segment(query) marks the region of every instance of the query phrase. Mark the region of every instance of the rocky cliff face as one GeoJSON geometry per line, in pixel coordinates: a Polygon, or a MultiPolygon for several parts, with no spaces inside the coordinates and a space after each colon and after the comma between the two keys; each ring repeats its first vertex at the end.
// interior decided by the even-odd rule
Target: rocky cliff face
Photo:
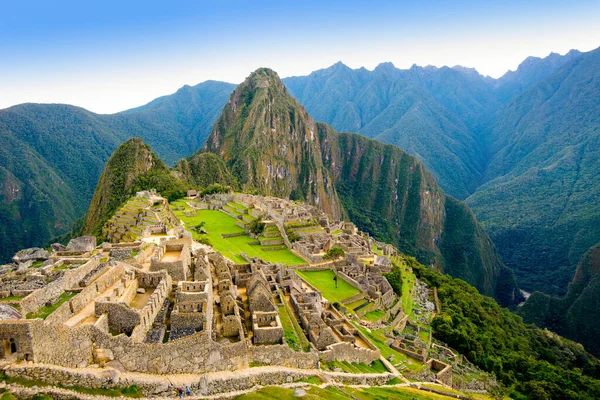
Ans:
{"type": "Polygon", "coordinates": [[[275,72],[260,68],[235,90],[207,141],[206,149],[221,156],[244,188],[259,190],[265,194],[301,199],[318,206],[338,219],[346,215],[361,228],[381,240],[393,243],[402,251],[416,256],[426,263],[455,276],[466,280],[487,295],[495,296],[503,305],[513,304],[518,298],[515,281],[511,271],[502,264],[491,241],[466,205],[444,194],[432,176],[418,160],[393,145],[386,145],[359,135],[337,132],[327,124],[315,123],[302,107],[289,95],[275,72]]]}

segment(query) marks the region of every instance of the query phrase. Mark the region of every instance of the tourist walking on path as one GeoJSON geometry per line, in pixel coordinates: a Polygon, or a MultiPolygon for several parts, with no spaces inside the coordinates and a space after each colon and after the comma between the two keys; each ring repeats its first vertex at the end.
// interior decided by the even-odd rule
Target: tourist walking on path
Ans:
{"type": "Polygon", "coordinates": [[[184,396],[184,392],[182,387],[180,387],[176,390],[178,390],[179,398],[183,398],[184,396]]]}
{"type": "Polygon", "coordinates": [[[191,396],[191,390],[189,386],[187,384],[185,388],[186,392],[186,396],[191,396]]]}

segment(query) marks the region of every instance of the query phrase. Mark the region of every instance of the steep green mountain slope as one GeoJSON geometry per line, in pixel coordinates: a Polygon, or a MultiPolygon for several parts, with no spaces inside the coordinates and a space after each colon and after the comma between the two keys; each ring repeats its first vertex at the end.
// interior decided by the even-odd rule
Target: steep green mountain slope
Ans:
{"type": "Polygon", "coordinates": [[[82,230],[82,234],[100,236],[102,227],[107,220],[135,193],[142,190],[156,189],[160,194],[169,199],[178,198],[184,196],[184,187],[181,181],[174,177],[168,168],[151,150],[140,138],[131,138],[121,145],[110,157],[96,187],[82,230]]]}
{"type": "Polygon", "coordinates": [[[517,301],[516,286],[512,274],[500,261],[490,240],[465,205],[445,195],[434,179],[421,163],[395,146],[383,144],[360,135],[338,133],[326,124],[316,124],[298,103],[289,96],[275,72],[260,68],[235,90],[207,141],[206,149],[222,156],[234,175],[246,189],[257,189],[265,194],[304,199],[338,216],[346,212],[359,227],[378,238],[398,245],[400,249],[436,266],[440,269],[469,281],[484,293],[495,296],[506,305],[517,301]]]}
{"type": "Polygon", "coordinates": [[[444,67],[440,69],[433,67],[420,68],[415,66],[408,70],[398,70],[390,63],[380,64],[373,72],[363,69],[353,70],[340,63],[329,68],[317,71],[305,77],[292,77],[284,80],[292,95],[298,98],[315,119],[329,123],[338,130],[356,132],[400,147],[419,158],[432,172],[442,187],[449,193],[459,198],[465,198],[476,189],[484,166],[483,152],[479,146],[475,132],[484,117],[491,113],[495,101],[490,87],[479,74],[444,67]]]}
{"type": "Polygon", "coordinates": [[[524,323],[521,317],[501,307],[491,299],[480,294],[472,287],[461,280],[453,278],[412,262],[411,266],[418,277],[437,289],[442,311],[436,315],[432,323],[435,338],[447,343],[484,370],[495,373],[498,379],[509,388],[510,399],[596,399],[600,397],[600,361],[586,352],[580,344],[571,342],[547,330],[543,330],[524,323]]]}
{"type": "Polygon", "coordinates": [[[206,143],[206,149],[223,157],[233,174],[239,181],[243,188],[257,189],[264,194],[303,200],[319,205],[323,210],[338,218],[343,215],[336,192],[328,173],[323,167],[320,147],[317,135],[317,125],[289,94],[277,74],[271,70],[263,68],[256,71],[237,87],[216,123],[206,143]]]}
{"type": "Polygon", "coordinates": [[[553,297],[540,292],[534,292],[519,310],[519,314],[528,322],[534,323],[541,327],[546,327],[584,345],[586,349],[597,356],[600,355],[600,343],[597,338],[600,331],[600,243],[587,251],[579,262],[575,275],[569,286],[569,292],[562,298],[553,297]]]}
{"type": "Polygon", "coordinates": [[[0,188],[18,188],[18,195],[9,195],[0,201],[0,234],[4,245],[0,249],[0,263],[8,261],[13,254],[21,248],[44,245],[52,238],[67,231],[76,219],[84,215],[91,200],[94,188],[108,158],[121,142],[130,137],[139,136],[148,142],[170,164],[194,152],[207,136],[223,105],[234,86],[226,83],[209,81],[194,87],[186,86],[173,95],[158,99],[143,107],[120,114],[108,115],[98,115],[77,107],[51,104],[24,104],[0,111],[0,168],[3,172],[0,181],[0,188]]]}
{"type": "Polygon", "coordinates": [[[600,49],[582,55],[569,62],[548,78],[533,87],[511,102],[501,115],[490,139],[490,147],[494,155],[486,171],[487,183],[467,200],[478,218],[491,234],[506,264],[514,269],[523,287],[528,290],[539,290],[556,295],[564,294],[578,261],[588,248],[600,241],[600,188],[596,178],[600,174],[600,49]]]}
{"type": "Polygon", "coordinates": [[[205,188],[214,183],[218,183],[235,188],[237,188],[237,182],[227,167],[225,163],[220,157],[212,153],[199,152],[188,158],[180,160],[176,165],[174,169],[174,174],[180,179],[189,187],[200,187],[205,188]]]}

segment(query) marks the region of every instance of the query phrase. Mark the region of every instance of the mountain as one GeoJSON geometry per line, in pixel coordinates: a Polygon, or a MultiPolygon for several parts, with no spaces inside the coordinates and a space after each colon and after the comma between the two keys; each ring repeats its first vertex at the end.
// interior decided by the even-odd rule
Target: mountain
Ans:
{"type": "Polygon", "coordinates": [[[444,194],[434,178],[418,160],[395,146],[384,144],[357,134],[339,133],[325,123],[315,123],[298,102],[291,97],[275,72],[262,68],[251,74],[232,94],[207,141],[206,150],[220,155],[245,189],[258,189],[263,194],[302,199],[318,206],[337,217],[347,215],[362,230],[396,245],[403,251],[473,284],[483,293],[496,296],[503,304],[510,304],[517,300],[516,285],[511,272],[501,262],[490,239],[479,225],[466,205],[444,194]]]}
{"type": "Polygon", "coordinates": [[[600,48],[567,62],[553,74],[510,102],[502,112],[489,138],[489,148],[493,155],[485,172],[486,183],[466,200],[483,225],[490,233],[506,264],[514,269],[521,284],[528,291],[538,290],[555,295],[563,295],[579,260],[586,251],[600,240],[600,186],[595,178],[600,174],[600,48]]]}
{"type": "Polygon", "coordinates": [[[86,218],[81,231],[82,235],[91,235],[100,236],[102,227],[107,220],[130,198],[138,191],[155,189],[167,198],[183,197],[185,189],[182,182],[174,177],[167,166],[152,152],[150,147],[138,138],[131,138],[119,146],[109,159],[95,189],[86,218]]]}
{"type": "Polygon", "coordinates": [[[52,104],[25,104],[0,110],[0,238],[3,245],[0,249],[0,263],[8,261],[16,251],[25,247],[45,245],[52,238],[69,230],[75,220],[84,215],[91,200],[94,188],[110,155],[122,142],[131,137],[141,137],[148,143],[170,164],[195,152],[205,139],[234,86],[223,82],[208,81],[193,87],[186,86],[173,95],[160,98],[140,108],[113,115],[99,115],[75,106],[52,104]]]}
{"type": "Polygon", "coordinates": [[[202,152],[198,152],[186,159],[181,159],[174,168],[173,174],[180,179],[189,187],[201,187],[205,188],[214,183],[219,183],[226,186],[230,186],[234,188],[238,187],[237,180],[233,176],[222,159],[215,154],[202,152]]]}
{"type": "Polygon", "coordinates": [[[354,132],[398,146],[420,159],[432,172],[444,190],[458,198],[464,199],[475,190],[482,176],[485,161],[483,157],[484,153],[478,144],[477,127],[493,109],[495,105],[492,90],[482,76],[450,68],[420,67],[414,66],[408,70],[398,70],[390,63],[381,64],[371,72],[364,69],[353,70],[338,62],[332,67],[314,72],[307,76],[286,78],[284,82],[292,95],[298,99],[315,119],[329,123],[337,130],[354,132]]]}
{"type": "Polygon", "coordinates": [[[494,88],[499,101],[506,102],[548,77],[565,64],[579,57],[582,53],[576,50],[572,50],[564,55],[553,53],[544,58],[534,57],[528,57],[519,65],[516,71],[509,71],[504,75],[493,83],[494,88]]]}
{"type": "Polygon", "coordinates": [[[525,321],[542,327],[546,327],[564,336],[583,344],[587,350],[596,355],[600,355],[600,344],[598,340],[598,333],[600,329],[600,243],[587,251],[581,259],[577,267],[574,278],[569,285],[568,293],[562,298],[553,297],[540,292],[534,292],[519,310],[525,321]]]}
{"type": "Polygon", "coordinates": [[[257,189],[263,194],[307,201],[317,205],[324,211],[337,218],[342,218],[343,214],[335,188],[327,171],[323,166],[317,125],[288,93],[285,87],[274,71],[264,68],[256,71],[236,88],[215,124],[206,144],[206,150],[220,155],[243,187],[257,189]]]}

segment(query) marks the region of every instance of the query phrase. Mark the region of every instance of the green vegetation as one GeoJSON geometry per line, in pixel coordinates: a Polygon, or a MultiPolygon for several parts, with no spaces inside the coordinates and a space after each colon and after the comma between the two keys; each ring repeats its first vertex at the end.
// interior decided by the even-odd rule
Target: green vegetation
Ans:
{"type": "Polygon", "coordinates": [[[0,302],[17,302],[23,299],[26,296],[16,296],[13,295],[9,296],[0,298],[0,302]]]}
{"type": "Polygon", "coordinates": [[[38,318],[45,319],[53,312],[64,303],[68,301],[72,298],[78,293],[72,292],[64,291],[60,296],[57,302],[49,306],[43,306],[36,312],[31,313],[27,314],[26,319],[34,319],[38,318]]]}
{"type": "Polygon", "coordinates": [[[319,290],[325,298],[331,302],[341,302],[345,299],[349,298],[361,292],[342,279],[337,279],[337,288],[336,285],[336,281],[334,280],[335,274],[332,270],[328,269],[329,270],[315,271],[306,271],[296,270],[296,273],[319,290]]]}
{"type": "Polygon", "coordinates": [[[332,247],[323,257],[323,259],[328,260],[332,260],[337,259],[344,256],[345,252],[343,248],[339,247],[332,247]]]}
{"type": "Polygon", "coordinates": [[[183,197],[185,192],[183,183],[173,176],[167,167],[140,138],[132,138],[123,143],[111,156],[100,178],[90,205],[87,216],[82,229],[82,234],[91,234],[99,236],[103,225],[114,213],[126,203],[128,199],[138,191],[144,190],[155,189],[167,199],[172,200],[183,197]]]}
{"type": "MultiPolygon", "coordinates": [[[[3,370],[0,374],[0,380],[8,384],[15,384],[26,387],[36,387],[40,388],[45,387],[57,387],[85,394],[96,396],[121,397],[134,398],[139,398],[143,397],[141,392],[135,384],[127,387],[105,388],[88,388],[80,386],[75,386],[55,385],[39,380],[30,379],[19,377],[9,377],[3,370]]],[[[47,396],[45,397],[35,397],[37,398],[52,399],[50,396],[43,394],[37,396],[47,396]]],[[[8,399],[15,398],[5,394],[0,399],[8,399]]]]}
{"type": "Polygon", "coordinates": [[[255,235],[259,235],[263,233],[265,228],[265,224],[261,221],[261,218],[259,218],[252,220],[248,225],[249,231],[255,235]]]}
{"type": "Polygon", "coordinates": [[[442,312],[434,318],[432,324],[434,336],[457,350],[475,364],[486,371],[495,373],[499,380],[511,389],[511,397],[515,399],[535,398],[562,399],[593,399],[600,398],[600,361],[584,351],[582,346],[562,338],[555,334],[524,324],[520,317],[501,307],[491,298],[480,295],[477,290],[463,281],[415,264],[413,268],[418,277],[438,289],[442,312]]]}
{"type": "Polygon", "coordinates": [[[299,343],[299,340],[294,327],[291,321],[291,319],[286,309],[283,305],[278,306],[279,310],[280,319],[284,330],[284,336],[287,344],[295,351],[301,350],[301,347],[299,343]]]}
{"type": "Polygon", "coordinates": [[[174,207],[182,209],[174,211],[175,215],[183,221],[195,240],[209,244],[225,256],[238,263],[245,263],[245,261],[240,255],[242,252],[247,254],[251,257],[257,257],[268,262],[277,263],[283,263],[287,265],[299,265],[304,264],[307,262],[286,248],[280,250],[264,251],[261,246],[250,244],[256,241],[246,234],[244,229],[237,225],[235,219],[224,213],[216,210],[197,210],[195,216],[185,216],[185,210],[192,210],[186,203],[185,200],[181,199],[172,203],[174,207]],[[192,229],[202,223],[204,223],[203,227],[206,231],[206,234],[201,234],[192,229]],[[242,234],[239,236],[227,237],[223,237],[222,234],[242,234]]]}
{"type": "Polygon", "coordinates": [[[321,364],[322,369],[334,371],[337,368],[341,369],[344,372],[359,374],[364,373],[382,373],[389,372],[383,363],[379,360],[376,360],[369,365],[362,363],[352,363],[345,361],[334,361],[321,364]]]}
{"type": "MultiPolygon", "coordinates": [[[[352,388],[344,386],[329,386],[325,389],[318,386],[311,385],[304,388],[307,394],[303,398],[310,400],[359,400],[386,399],[409,400],[447,400],[448,397],[407,387],[380,387],[358,388],[352,388]]],[[[298,398],[293,396],[294,388],[286,388],[270,386],[236,397],[239,400],[291,400],[298,398]]]]}
{"type": "Polygon", "coordinates": [[[416,373],[421,371],[427,367],[420,362],[409,357],[404,354],[393,349],[384,343],[387,339],[383,334],[383,332],[369,330],[353,322],[353,325],[365,335],[372,344],[380,350],[382,356],[387,359],[391,357],[393,365],[397,368],[403,367],[412,372],[416,373]]]}
{"type": "Polygon", "coordinates": [[[310,377],[298,380],[295,382],[299,382],[308,383],[314,385],[319,385],[323,383],[323,381],[317,376],[310,376],[310,377]]]}
{"type": "MultiPolygon", "coordinates": [[[[310,344],[297,320],[293,311],[287,302],[284,293],[281,293],[283,298],[284,298],[284,302],[282,306],[287,316],[287,318],[294,331],[295,337],[297,341],[297,348],[299,347],[301,350],[306,352],[310,351],[310,344]]],[[[280,309],[280,315],[281,313],[281,307],[280,309]]],[[[283,325],[283,319],[282,322],[283,325]]]]}
{"type": "Polygon", "coordinates": [[[364,314],[362,318],[367,320],[373,322],[377,321],[382,318],[386,315],[386,311],[379,309],[375,309],[377,310],[370,311],[364,314]]]}
{"type": "Polygon", "coordinates": [[[562,298],[553,297],[539,292],[534,292],[517,312],[523,317],[526,322],[533,323],[540,327],[546,328],[579,342],[585,346],[586,350],[600,357],[600,343],[597,338],[600,331],[600,308],[595,305],[600,297],[600,243],[585,253],[579,263],[573,279],[569,285],[569,292],[562,298]]]}

